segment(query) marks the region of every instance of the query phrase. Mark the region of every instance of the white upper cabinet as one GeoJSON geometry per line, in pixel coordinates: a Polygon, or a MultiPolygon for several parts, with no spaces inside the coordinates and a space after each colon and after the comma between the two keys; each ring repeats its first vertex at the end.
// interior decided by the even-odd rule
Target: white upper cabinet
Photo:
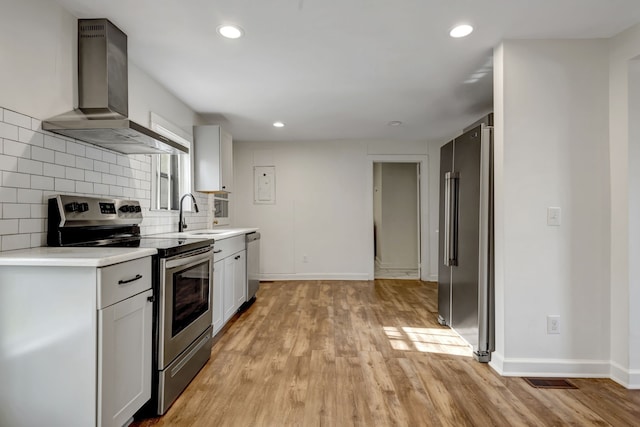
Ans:
{"type": "Polygon", "coordinates": [[[194,187],[195,191],[208,193],[217,192],[232,192],[233,168],[232,136],[226,132],[218,125],[206,125],[204,126],[194,126],[194,156],[193,154],[195,184],[194,187]]]}

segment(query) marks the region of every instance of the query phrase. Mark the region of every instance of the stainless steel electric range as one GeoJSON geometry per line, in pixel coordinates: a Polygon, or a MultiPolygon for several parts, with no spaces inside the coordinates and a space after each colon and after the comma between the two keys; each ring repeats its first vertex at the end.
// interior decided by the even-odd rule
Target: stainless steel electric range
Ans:
{"type": "Polygon", "coordinates": [[[144,410],[160,415],[164,413],[209,359],[212,345],[212,317],[213,239],[201,238],[174,238],[141,236],[139,226],[143,218],[139,201],[130,200],[64,195],[58,195],[49,199],[47,241],[49,246],[80,246],[84,247],[113,246],[155,248],[158,253],[153,259],[153,280],[154,302],[152,398],[144,410]]]}

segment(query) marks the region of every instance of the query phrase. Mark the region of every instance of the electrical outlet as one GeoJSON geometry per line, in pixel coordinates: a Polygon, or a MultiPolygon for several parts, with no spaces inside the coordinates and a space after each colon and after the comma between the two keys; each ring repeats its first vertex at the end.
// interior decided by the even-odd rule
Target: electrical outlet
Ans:
{"type": "Polygon", "coordinates": [[[561,224],[561,208],[559,207],[548,207],[547,212],[547,225],[550,226],[560,226],[561,224]]]}
{"type": "Polygon", "coordinates": [[[560,316],[558,315],[548,315],[547,318],[547,334],[560,334],[560,316]]]}

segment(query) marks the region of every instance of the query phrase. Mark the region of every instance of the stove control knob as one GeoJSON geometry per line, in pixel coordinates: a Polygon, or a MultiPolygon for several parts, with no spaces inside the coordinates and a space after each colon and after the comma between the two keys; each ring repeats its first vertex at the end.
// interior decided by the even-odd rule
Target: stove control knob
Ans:
{"type": "Polygon", "coordinates": [[[128,211],[131,213],[134,213],[136,210],[135,206],[131,205],[128,207],[128,211]]]}
{"type": "Polygon", "coordinates": [[[129,212],[129,207],[128,205],[124,205],[119,208],[119,210],[120,212],[125,213],[129,212]]]}
{"type": "Polygon", "coordinates": [[[85,212],[89,210],[89,206],[88,203],[79,203],[78,206],[78,212],[83,213],[81,212],[85,212]]]}
{"type": "Polygon", "coordinates": [[[136,207],[135,205],[135,212],[137,213],[141,212],[141,208],[138,204],[136,207]]]}
{"type": "Polygon", "coordinates": [[[77,202],[73,202],[65,205],[65,210],[68,212],[76,212],[79,210],[79,206],[80,206],[77,202]]]}

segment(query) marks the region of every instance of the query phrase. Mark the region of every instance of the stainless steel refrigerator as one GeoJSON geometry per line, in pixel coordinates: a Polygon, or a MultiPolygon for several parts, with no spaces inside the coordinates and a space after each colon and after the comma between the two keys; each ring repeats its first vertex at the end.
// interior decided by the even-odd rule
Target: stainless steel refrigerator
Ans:
{"type": "Polygon", "coordinates": [[[441,324],[449,326],[465,339],[473,348],[474,357],[481,362],[489,362],[494,347],[493,198],[493,152],[492,119],[491,115],[465,130],[463,135],[449,142],[441,148],[440,161],[439,267],[438,290],[438,320],[441,324]]]}

